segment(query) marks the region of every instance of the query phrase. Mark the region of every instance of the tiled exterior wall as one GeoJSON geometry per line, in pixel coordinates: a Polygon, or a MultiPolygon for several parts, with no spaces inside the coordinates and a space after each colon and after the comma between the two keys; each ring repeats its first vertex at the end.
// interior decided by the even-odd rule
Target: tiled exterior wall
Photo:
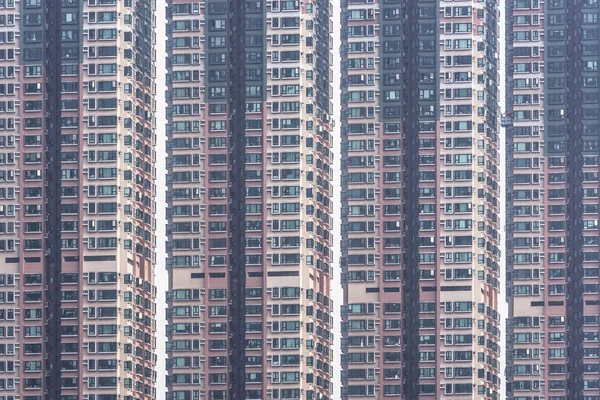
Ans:
{"type": "Polygon", "coordinates": [[[509,304],[507,327],[507,391],[509,399],[528,400],[597,399],[600,393],[598,366],[599,305],[598,296],[598,77],[598,5],[597,1],[525,0],[507,3],[507,103],[507,297],[509,304]]]}
{"type": "Polygon", "coordinates": [[[119,399],[146,399],[155,398],[155,288],[154,284],[155,240],[155,170],[154,3],[150,1],[28,1],[0,2],[0,144],[3,148],[0,166],[1,184],[0,283],[0,399],[39,400],[43,398],[105,400],[119,399]]]}
{"type": "Polygon", "coordinates": [[[167,367],[169,372],[168,399],[331,399],[331,376],[334,365],[331,349],[333,340],[330,291],[332,227],[332,129],[330,97],[331,10],[328,1],[227,2],[219,0],[196,2],[173,0],[168,7],[167,137],[168,159],[168,265],[169,270],[167,367]]]}
{"type": "Polygon", "coordinates": [[[463,398],[498,399],[500,382],[500,338],[498,305],[500,241],[497,83],[498,77],[498,11],[496,2],[442,1],[397,2],[393,1],[349,1],[342,4],[342,262],[345,303],[342,307],[342,397],[463,398]],[[411,181],[410,172],[418,171],[418,182],[411,181]],[[418,283],[410,278],[418,268],[418,283]],[[417,343],[410,335],[418,330],[417,343]],[[417,380],[411,377],[417,366],[417,380]],[[416,187],[418,200],[411,194],[416,187]],[[411,210],[418,201],[418,212],[411,210]]]}

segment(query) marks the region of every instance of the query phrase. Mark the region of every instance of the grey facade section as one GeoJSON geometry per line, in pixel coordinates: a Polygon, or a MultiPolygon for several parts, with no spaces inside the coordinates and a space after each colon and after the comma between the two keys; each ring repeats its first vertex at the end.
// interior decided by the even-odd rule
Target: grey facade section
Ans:
{"type": "MultiPolygon", "coordinates": [[[[41,1],[36,1],[26,2],[20,2],[20,27],[23,38],[21,48],[22,57],[20,59],[21,64],[44,64],[46,47],[45,42],[48,32],[44,29],[48,15],[44,11],[44,3],[41,1]]],[[[56,14],[56,17],[61,17],[59,11],[53,9],[51,14],[56,14]]],[[[60,1],[55,1],[56,5],[60,11],[60,1]]],[[[60,33],[60,23],[56,32],[60,33]]],[[[60,51],[60,45],[56,48],[60,51]]]]}
{"type": "MultiPolygon", "coordinates": [[[[155,55],[155,51],[152,44],[156,42],[156,32],[153,30],[155,17],[154,12],[156,0],[136,0],[134,10],[135,10],[134,31],[134,46],[132,54],[128,54],[130,50],[126,50],[125,59],[134,58],[136,70],[135,80],[148,87],[152,84],[151,77],[155,75],[155,66],[153,62],[155,55]]],[[[126,2],[130,2],[134,0],[123,0],[126,2]]],[[[148,103],[149,99],[143,99],[148,103]]]]}
{"type": "Polygon", "coordinates": [[[316,85],[318,89],[315,94],[316,105],[318,109],[317,113],[326,114],[330,114],[330,62],[329,55],[332,44],[332,39],[330,33],[331,28],[330,24],[329,11],[332,3],[328,0],[316,0],[317,17],[314,26],[315,31],[314,42],[316,56],[315,63],[315,77],[316,85]]]}
{"type": "Polygon", "coordinates": [[[246,339],[245,335],[246,309],[245,289],[247,276],[245,250],[246,210],[245,204],[246,194],[246,152],[245,125],[247,76],[246,71],[247,63],[245,57],[247,51],[245,38],[253,31],[252,21],[263,23],[264,19],[261,12],[254,19],[252,13],[241,12],[246,3],[242,0],[232,0],[229,4],[230,21],[229,36],[230,49],[229,78],[229,151],[228,158],[230,186],[230,202],[228,208],[230,237],[229,242],[229,258],[230,262],[229,289],[231,296],[229,312],[229,331],[230,399],[235,400],[242,400],[246,398],[246,339]]]}
{"type": "MultiPolygon", "coordinates": [[[[436,55],[438,46],[428,50],[421,50],[420,41],[426,42],[437,39],[435,32],[422,32],[421,27],[428,21],[430,25],[437,27],[437,13],[427,13],[423,21],[422,10],[436,10],[437,1],[427,5],[418,0],[411,0],[406,3],[403,14],[404,52],[404,65],[406,73],[402,93],[406,102],[402,115],[403,124],[402,129],[403,171],[402,206],[404,222],[402,237],[402,266],[403,318],[402,323],[403,357],[403,368],[402,385],[404,399],[418,398],[421,391],[420,379],[420,335],[419,331],[420,297],[420,271],[417,267],[420,262],[419,248],[420,244],[419,230],[420,198],[419,182],[420,178],[418,166],[420,162],[419,151],[420,146],[419,133],[421,129],[421,102],[417,100],[422,84],[428,87],[437,86],[437,79],[427,79],[430,74],[437,72],[437,68],[429,67],[424,72],[419,65],[422,59],[434,59],[433,66],[438,65],[436,55]]],[[[434,124],[437,118],[433,116],[434,124]]]]}
{"type": "Polygon", "coordinates": [[[51,52],[59,52],[59,56],[63,63],[69,64],[82,62],[83,56],[82,38],[83,20],[83,5],[81,1],[75,0],[40,0],[36,1],[26,1],[20,2],[20,16],[21,52],[20,63],[24,65],[46,65],[47,59],[52,56],[51,52]],[[57,38],[50,38],[53,23],[57,26],[57,38]],[[46,10],[47,6],[51,8],[52,17],[46,10]],[[50,41],[54,43],[51,47],[47,46],[50,41]],[[57,20],[50,21],[50,17],[57,20]],[[55,44],[57,39],[59,44],[55,44]]]}
{"type": "MultiPolygon", "coordinates": [[[[583,96],[587,93],[583,91],[583,65],[587,61],[583,55],[583,0],[570,1],[566,10],[567,36],[566,46],[570,54],[565,63],[567,74],[566,80],[567,92],[565,117],[566,127],[565,131],[566,153],[566,204],[567,208],[566,241],[567,298],[566,302],[567,342],[567,399],[584,400],[584,273],[584,216],[583,212],[584,196],[584,161],[585,141],[596,141],[596,155],[600,133],[598,124],[585,123],[583,116],[583,96]],[[589,128],[595,125],[595,129],[589,128]]],[[[598,49],[598,41],[594,40],[595,48],[598,49]]]]}
{"type": "MultiPolygon", "coordinates": [[[[46,12],[44,22],[48,27],[44,29],[42,49],[45,78],[45,90],[47,97],[44,108],[46,114],[45,123],[45,160],[49,161],[46,171],[45,197],[46,207],[45,211],[49,219],[46,224],[45,255],[45,284],[47,285],[45,307],[46,320],[44,322],[46,326],[45,368],[47,372],[45,378],[45,391],[48,398],[60,398],[61,390],[61,321],[62,317],[61,306],[62,256],[61,245],[61,162],[61,96],[62,49],[61,30],[61,5],[60,0],[47,0],[45,7],[46,12]]],[[[30,49],[25,49],[25,61],[29,63],[27,51],[39,52],[39,46],[38,50],[30,49]]]]}

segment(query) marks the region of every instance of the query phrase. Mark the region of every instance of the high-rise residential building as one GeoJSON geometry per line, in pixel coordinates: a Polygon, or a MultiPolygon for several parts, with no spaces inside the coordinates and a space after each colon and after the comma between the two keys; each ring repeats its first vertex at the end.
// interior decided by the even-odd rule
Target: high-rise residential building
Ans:
{"type": "Polygon", "coordinates": [[[303,1],[209,0],[203,1],[171,0],[167,9],[167,112],[168,188],[167,267],[170,271],[167,298],[167,398],[172,400],[221,399],[331,399],[333,362],[332,303],[330,295],[333,190],[332,180],[331,61],[331,6],[329,0],[303,1]]]}
{"type": "Polygon", "coordinates": [[[149,0],[0,0],[0,253],[0,400],[84,399],[91,400],[155,399],[155,289],[153,285],[155,228],[154,35],[154,2],[149,0]]]}
{"type": "Polygon", "coordinates": [[[498,83],[498,10],[496,1],[407,0],[343,0],[342,5],[342,279],[345,293],[342,311],[342,398],[373,398],[434,399],[441,398],[498,399],[500,388],[500,320],[498,302],[499,281],[500,205],[498,83]]]}
{"type": "Polygon", "coordinates": [[[598,21],[599,5],[596,0],[517,0],[507,3],[506,79],[507,221],[507,297],[509,304],[507,327],[507,398],[522,400],[597,400],[600,394],[599,351],[600,312],[599,287],[599,151],[600,147],[599,78],[598,66],[600,54],[598,21]]]}

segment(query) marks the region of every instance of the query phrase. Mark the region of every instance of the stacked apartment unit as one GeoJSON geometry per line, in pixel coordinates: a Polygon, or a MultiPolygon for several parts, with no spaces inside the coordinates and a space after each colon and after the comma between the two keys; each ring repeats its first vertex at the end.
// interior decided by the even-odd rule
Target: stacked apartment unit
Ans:
{"type": "Polygon", "coordinates": [[[153,283],[155,255],[155,185],[154,3],[148,0],[22,0],[1,0],[0,9],[0,253],[0,400],[78,399],[82,400],[155,399],[155,287],[153,283]]]}
{"type": "Polygon", "coordinates": [[[498,11],[496,2],[448,1],[347,0],[342,3],[342,275],[345,302],[342,308],[342,398],[465,398],[499,399],[500,375],[500,332],[498,306],[500,241],[498,131],[498,11]]]}
{"type": "Polygon", "coordinates": [[[507,3],[506,101],[507,149],[507,297],[509,304],[507,327],[507,393],[509,399],[528,400],[550,399],[557,400],[598,399],[600,394],[599,363],[599,243],[598,209],[600,132],[599,123],[599,68],[600,48],[598,22],[599,6],[596,0],[517,0],[507,3]]]}
{"type": "Polygon", "coordinates": [[[332,399],[332,302],[330,294],[333,192],[331,97],[331,7],[328,1],[278,0],[274,1],[172,0],[167,7],[167,104],[168,193],[167,266],[169,270],[167,343],[168,399],[332,399]]]}

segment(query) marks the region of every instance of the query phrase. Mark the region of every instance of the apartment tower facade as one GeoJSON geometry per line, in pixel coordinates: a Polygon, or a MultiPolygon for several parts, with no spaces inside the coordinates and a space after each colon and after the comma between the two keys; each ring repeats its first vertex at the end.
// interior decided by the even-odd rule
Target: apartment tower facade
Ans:
{"type": "Polygon", "coordinates": [[[599,179],[599,75],[598,63],[600,55],[598,20],[599,6],[596,0],[517,0],[507,3],[506,79],[507,219],[507,287],[506,291],[509,308],[507,324],[507,398],[523,400],[551,399],[558,400],[598,399],[600,394],[599,341],[600,305],[598,201],[599,179]]]}
{"type": "Polygon", "coordinates": [[[167,9],[167,111],[168,189],[167,266],[169,274],[167,342],[168,400],[224,399],[331,399],[333,360],[331,348],[333,340],[330,291],[333,193],[332,179],[331,62],[331,6],[328,0],[306,1],[207,0],[203,1],[171,0],[167,9]]]}
{"type": "Polygon", "coordinates": [[[155,255],[154,116],[154,2],[147,0],[23,0],[0,1],[0,260],[0,400],[40,400],[45,399],[130,400],[155,398],[155,288],[153,284],[155,255]]]}
{"type": "Polygon", "coordinates": [[[496,1],[346,0],[342,2],[342,248],[342,281],[344,289],[342,312],[342,398],[417,398],[498,399],[500,383],[500,320],[498,307],[500,242],[498,132],[498,10],[496,1]]]}

